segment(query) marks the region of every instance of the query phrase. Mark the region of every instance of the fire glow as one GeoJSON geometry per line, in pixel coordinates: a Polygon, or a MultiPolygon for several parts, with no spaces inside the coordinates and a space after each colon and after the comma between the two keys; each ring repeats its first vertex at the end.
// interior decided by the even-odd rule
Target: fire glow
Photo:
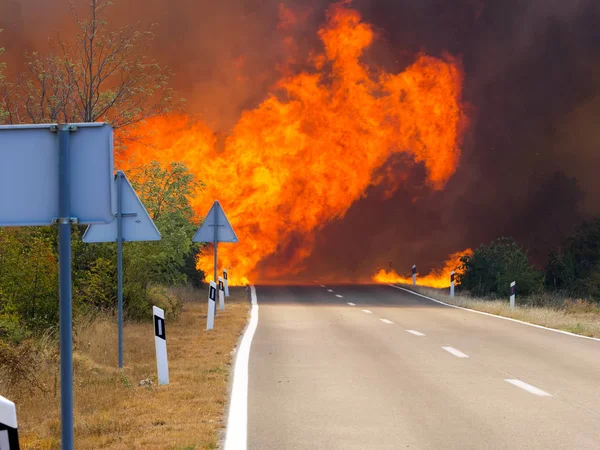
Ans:
{"type": "MultiPolygon", "coordinates": [[[[443,268],[432,271],[423,277],[417,276],[417,285],[438,288],[446,288],[450,286],[450,275],[453,270],[456,274],[460,274],[461,264],[460,257],[473,254],[471,249],[464,250],[450,255],[443,268]]],[[[394,270],[386,271],[382,269],[371,278],[378,283],[387,283],[412,284],[412,276],[404,277],[396,273],[394,270]]]]}
{"type": "MultiPolygon", "coordinates": [[[[307,58],[313,69],[293,75],[284,75],[264,101],[254,109],[245,111],[223,145],[218,145],[216,135],[202,121],[194,121],[183,115],[173,115],[152,120],[140,126],[137,133],[150,136],[153,145],[132,144],[119,155],[119,165],[124,169],[157,160],[162,164],[182,160],[195,176],[206,184],[206,188],[190,201],[199,215],[204,215],[216,198],[221,202],[239,239],[239,244],[218,246],[221,266],[231,268],[231,284],[239,284],[299,273],[305,260],[312,252],[316,234],[326,223],[342,218],[353,203],[363,196],[368,186],[391,181],[375,175],[395,153],[404,153],[426,168],[427,184],[431,189],[441,190],[455,171],[461,154],[459,147],[466,120],[461,102],[462,74],[458,62],[448,55],[443,60],[420,54],[403,72],[395,74],[374,69],[361,62],[362,53],[374,42],[373,28],[362,21],[358,12],[341,2],[330,7],[326,22],[318,32],[325,51],[307,58]],[[289,245],[293,238],[294,246],[285,266],[256,270],[257,263],[289,245]]],[[[198,268],[209,274],[212,270],[212,254],[205,251],[198,257],[198,268]]]]}

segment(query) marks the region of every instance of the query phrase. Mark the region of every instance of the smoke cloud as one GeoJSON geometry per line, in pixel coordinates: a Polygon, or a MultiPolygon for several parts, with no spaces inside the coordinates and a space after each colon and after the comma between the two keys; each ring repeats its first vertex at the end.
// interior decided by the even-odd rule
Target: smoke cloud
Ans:
{"type": "MultiPolygon", "coordinates": [[[[389,161],[381,175],[398,187],[391,196],[385,183],[370,187],[342,218],[324,225],[314,237],[316,247],[299,277],[309,279],[321,274],[356,279],[371,275],[381,268],[407,273],[414,262],[422,273],[441,264],[448,254],[504,236],[513,236],[530,249],[532,260],[543,265],[547,256],[584,217],[600,213],[600,184],[596,181],[600,158],[600,45],[600,3],[595,0],[400,0],[390,1],[356,0],[351,3],[377,31],[378,39],[365,56],[369,63],[395,73],[407,68],[421,52],[440,58],[445,52],[460,58],[465,74],[463,98],[471,122],[462,146],[463,154],[457,171],[442,192],[427,188],[424,167],[398,158],[389,161]]],[[[309,54],[320,48],[316,31],[324,19],[329,2],[321,0],[258,1],[224,0],[127,0],[112,6],[111,23],[159,23],[151,55],[174,70],[174,85],[188,101],[190,113],[201,118],[225,137],[242,113],[260,103],[282,74],[299,70],[309,54]]],[[[47,38],[60,30],[61,37],[73,31],[68,0],[1,0],[0,7],[0,44],[7,48],[7,58],[13,70],[18,70],[23,52],[47,48],[47,38]]],[[[284,247],[261,263],[262,268],[280,264],[292,250],[284,247]]],[[[78,1],[76,7],[85,7],[86,1],[78,1]]]]}

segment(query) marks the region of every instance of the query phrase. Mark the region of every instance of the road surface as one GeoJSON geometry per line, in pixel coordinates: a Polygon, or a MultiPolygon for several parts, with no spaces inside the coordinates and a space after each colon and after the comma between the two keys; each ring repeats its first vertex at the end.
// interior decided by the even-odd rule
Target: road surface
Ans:
{"type": "Polygon", "coordinates": [[[316,286],[256,286],[260,319],[250,350],[248,393],[248,449],[505,449],[600,449],[600,342],[565,335],[483,315],[444,306],[389,286],[316,286]]]}

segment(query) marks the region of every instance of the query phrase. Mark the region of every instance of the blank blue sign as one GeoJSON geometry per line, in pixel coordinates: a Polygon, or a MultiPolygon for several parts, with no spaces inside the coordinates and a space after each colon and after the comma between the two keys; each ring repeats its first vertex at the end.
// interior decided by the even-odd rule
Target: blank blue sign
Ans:
{"type": "MultiPolygon", "coordinates": [[[[0,126],[0,226],[17,226],[50,225],[58,216],[59,149],[57,133],[52,131],[55,125],[44,124],[42,125],[22,125],[0,126]]],[[[103,123],[73,124],[77,130],[71,132],[70,160],[71,164],[71,213],[81,224],[108,223],[114,219],[111,210],[111,192],[114,169],[113,154],[113,128],[103,123]]]]}

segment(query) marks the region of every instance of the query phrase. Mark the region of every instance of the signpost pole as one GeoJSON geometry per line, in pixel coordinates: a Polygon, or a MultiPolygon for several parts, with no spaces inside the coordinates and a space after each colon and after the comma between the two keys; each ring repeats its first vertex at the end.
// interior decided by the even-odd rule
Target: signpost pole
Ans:
{"type": "Polygon", "coordinates": [[[217,260],[218,238],[218,218],[219,214],[217,213],[215,214],[214,225],[214,277],[213,279],[216,284],[218,282],[217,275],[217,264],[218,264],[217,260]]]}
{"type": "Polygon", "coordinates": [[[124,363],[123,352],[123,247],[123,213],[122,209],[123,201],[122,191],[123,175],[120,170],[117,174],[117,241],[118,263],[118,358],[119,368],[123,368],[124,363]]]}
{"type": "Polygon", "coordinates": [[[59,295],[60,317],[60,356],[61,422],[62,450],[73,450],[74,442],[73,419],[72,337],[72,288],[71,283],[72,279],[71,272],[71,191],[70,168],[70,132],[75,128],[69,125],[59,125],[58,130],[59,156],[59,215],[58,219],[59,239],[59,295]]]}

